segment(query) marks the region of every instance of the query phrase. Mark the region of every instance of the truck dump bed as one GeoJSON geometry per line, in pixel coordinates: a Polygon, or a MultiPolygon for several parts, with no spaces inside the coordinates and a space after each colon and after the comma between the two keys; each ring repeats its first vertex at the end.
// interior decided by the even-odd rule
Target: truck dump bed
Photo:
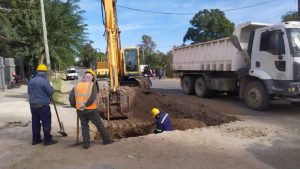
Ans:
{"type": "Polygon", "coordinates": [[[245,56],[234,47],[231,42],[229,38],[225,38],[221,39],[197,44],[177,48],[173,50],[173,65],[175,71],[185,71],[183,70],[190,71],[235,71],[246,66],[245,56]]]}
{"type": "Polygon", "coordinates": [[[185,46],[173,49],[173,68],[175,72],[190,71],[236,71],[241,68],[246,68],[250,66],[250,59],[247,53],[248,44],[251,32],[252,32],[258,28],[266,26],[268,24],[247,22],[248,23],[240,24],[234,31],[233,35],[236,36],[240,44],[242,51],[239,51],[232,43],[229,37],[212,41],[185,46]]]}

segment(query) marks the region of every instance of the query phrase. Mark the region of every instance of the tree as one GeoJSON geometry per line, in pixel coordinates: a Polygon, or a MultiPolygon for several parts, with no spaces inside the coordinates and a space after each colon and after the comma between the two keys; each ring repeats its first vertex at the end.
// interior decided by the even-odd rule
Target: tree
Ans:
{"type": "Polygon", "coordinates": [[[152,37],[147,35],[143,35],[142,38],[142,40],[140,44],[138,45],[141,51],[140,52],[144,57],[142,57],[142,63],[146,64],[146,57],[152,53],[154,53],[155,49],[157,45],[156,44],[152,39],[152,37]],[[145,58],[145,61],[144,59],[145,58]]]}
{"type": "Polygon", "coordinates": [[[300,19],[299,15],[297,11],[290,11],[288,12],[282,16],[282,20],[283,22],[290,21],[300,21],[300,19]]]}
{"type": "MultiPolygon", "coordinates": [[[[0,0],[0,6],[11,9],[10,13],[0,13],[0,23],[5,23],[4,36],[8,37],[8,41],[0,45],[0,55],[6,57],[23,58],[28,65],[32,67],[36,66],[40,56],[44,54],[44,50],[42,28],[40,9],[40,1],[33,0],[29,1],[11,0],[0,0]]],[[[81,22],[83,22],[82,11],[77,4],[78,0],[68,0],[64,1],[58,0],[45,0],[45,9],[48,34],[48,39],[51,63],[53,68],[56,64],[62,68],[64,68],[74,64],[75,58],[85,40],[85,33],[86,25],[81,22]]]]}
{"type": "Polygon", "coordinates": [[[193,26],[189,28],[183,39],[183,42],[190,41],[192,42],[192,44],[200,42],[204,42],[217,39],[226,37],[231,35],[234,29],[234,23],[230,22],[226,17],[223,11],[221,11],[218,9],[213,9],[209,10],[205,9],[201,11],[200,11],[190,20],[190,24],[193,26]]]}
{"type": "Polygon", "coordinates": [[[95,68],[96,64],[96,62],[100,61],[100,59],[105,60],[106,58],[104,53],[100,52],[99,52],[94,48],[92,46],[92,42],[87,42],[89,43],[84,44],[80,52],[79,59],[80,57],[80,65],[84,66],[85,67],[90,67],[95,68]]]}

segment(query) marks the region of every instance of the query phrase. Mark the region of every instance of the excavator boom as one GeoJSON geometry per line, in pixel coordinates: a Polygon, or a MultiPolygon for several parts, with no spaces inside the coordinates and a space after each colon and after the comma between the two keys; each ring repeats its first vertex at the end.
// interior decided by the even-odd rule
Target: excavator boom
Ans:
{"type": "Polygon", "coordinates": [[[119,87],[118,75],[120,70],[120,61],[121,57],[120,48],[121,50],[120,43],[120,32],[117,23],[116,4],[116,0],[102,0],[103,9],[104,13],[105,14],[103,20],[104,18],[105,31],[107,43],[108,61],[110,76],[110,91],[113,92],[117,92],[117,91],[119,87]]]}
{"type": "Polygon", "coordinates": [[[148,80],[145,80],[140,76],[139,67],[138,47],[129,48],[125,48],[121,51],[120,38],[120,31],[118,27],[117,20],[116,0],[101,0],[103,18],[104,22],[106,39],[107,43],[108,64],[109,72],[109,88],[106,97],[102,97],[102,102],[105,106],[104,113],[104,118],[108,119],[123,119],[128,118],[129,104],[129,97],[125,96],[120,89],[120,84],[129,84],[132,86],[139,86],[145,88],[149,88],[148,80]]]}

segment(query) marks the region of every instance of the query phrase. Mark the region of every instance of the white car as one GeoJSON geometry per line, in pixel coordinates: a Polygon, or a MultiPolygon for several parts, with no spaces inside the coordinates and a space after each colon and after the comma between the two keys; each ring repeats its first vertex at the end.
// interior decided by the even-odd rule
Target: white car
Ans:
{"type": "Polygon", "coordinates": [[[66,72],[66,80],[76,80],[74,79],[78,80],[78,71],[75,69],[68,69],[66,72]]]}

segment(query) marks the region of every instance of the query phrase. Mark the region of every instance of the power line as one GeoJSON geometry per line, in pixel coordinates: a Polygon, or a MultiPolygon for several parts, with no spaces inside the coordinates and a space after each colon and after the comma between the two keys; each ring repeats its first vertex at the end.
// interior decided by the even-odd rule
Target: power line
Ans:
{"type": "MultiPolygon", "coordinates": [[[[165,14],[163,15],[194,15],[197,13],[189,13],[183,12],[179,13],[171,12],[164,12],[148,10],[145,10],[134,8],[129,7],[121,5],[117,5],[117,7],[129,10],[141,12],[146,13],[165,14]]],[[[225,12],[230,12],[232,11],[244,9],[258,6],[264,5],[272,2],[276,0],[270,0],[268,1],[267,1],[259,3],[246,6],[235,8],[223,10],[225,12]]]]}
{"type": "Polygon", "coordinates": [[[255,4],[242,7],[236,8],[235,8],[224,10],[224,12],[228,12],[238,10],[249,8],[259,6],[270,3],[276,0],[269,0],[271,1],[267,1],[255,4]]]}

